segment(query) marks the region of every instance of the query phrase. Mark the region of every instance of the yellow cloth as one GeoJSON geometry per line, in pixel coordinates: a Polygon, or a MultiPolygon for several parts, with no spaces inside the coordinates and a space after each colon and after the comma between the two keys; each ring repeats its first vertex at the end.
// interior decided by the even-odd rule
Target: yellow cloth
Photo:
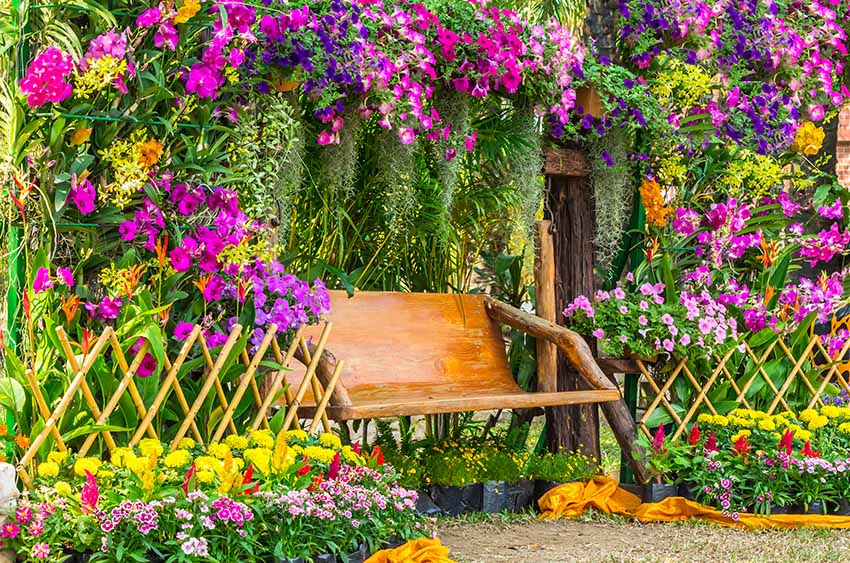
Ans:
{"type": "Polygon", "coordinates": [[[449,548],[442,546],[439,539],[422,538],[417,540],[412,540],[397,548],[384,550],[378,552],[371,556],[365,563],[456,563],[448,557],[449,548]]]}
{"type": "Polygon", "coordinates": [[[606,477],[597,477],[586,483],[570,483],[554,488],[539,499],[542,519],[578,516],[591,507],[606,513],[632,517],[642,522],[668,522],[695,519],[722,525],[755,529],[812,527],[817,528],[850,528],[850,517],[817,515],[782,515],[760,516],[742,513],[737,521],[725,516],[719,511],[679,497],[668,498],[659,503],[641,503],[640,498],[618,487],[615,481],[606,477]]]}

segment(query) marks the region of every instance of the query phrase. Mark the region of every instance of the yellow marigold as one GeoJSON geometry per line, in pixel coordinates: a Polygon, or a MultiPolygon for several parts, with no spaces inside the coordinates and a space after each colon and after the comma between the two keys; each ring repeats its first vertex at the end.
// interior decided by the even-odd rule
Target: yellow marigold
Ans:
{"type": "Polygon", "coordinates": [[[143,457],[124,457],[124,466],[128,469],[133,473],[137,475],[142,475],[148,468],[148,460],[143,457]]]}
{"type": "Polygon", "coordinates": [[[726,417],[722,415],[717,415],[712,417],[712,423],[715,425],[726,427],[729,423],[729,419],[726,417]]]}
{"type": "Polygon", "coordinates": [[[735,426],[746,428],[754,427],[755,421],[747,418],[739,417],[730,417],[730,422],[735,426]]]}
{"type": "Polygon", "coordinates": [[[206,484],[210,483],[214,480],[215,474],[213,471],[207,470],[199,470],[197,474],[197,478],[200,483],[206,484]]]}
{"type": "Polygon", "coordinates": [[[74,464],[74,472],[77,477],[86,477],[86,470],[93,475],[97,475],[98,470],[101,466],[101,462],[99,459],[92,457],[78,458],[74,464]]]}
{"type": "Polygon", "coordinates": [[[61,465],[67,460],[69,456],[69,452],[67,450],[63,452],[55,451],[51,451],[48,455],[48,461],[61,465]]]}
{"type": "Polygon", "coordinates": [[[251,448],[245,450],[243,453],[244,459],[253,465],[253,467],[265,474],[269,474],[272,455],[271,450],[264,448],[251,448]]]}
{"type": "Polygon", "coordinates": [[[712,424],[713,422],[713,415],[705,413],[701,414],[697,417],[697,422],[700,424],[712,424]]]}
{"type": "Polygon", "coordinates": [[[231,449],[228,445],[220,443],[214,443],[209,445],[207,449],[208,454],[216,458],[220,459],[224,459],[227,455],[231,453],[231,449]]]}
{"type": "Polygon", "coordinates": [[[817,415],[809,421],[808,426],[807,426],[809,430],[816,430],[825,426],[828,424],[829,420],[826,416],[821,415],[817,415]]]}
{"type": "Polygon", "coordinates": [[[812,432],[805,430],[802,429],[796,432],[795,433],[795,438],[805,441],[811,440],[812,436],[812,432]]]}
{"type": "Polygon", "coordinates": [[[63,496],[69,496],[72,490],[70,484],[64,481],[57,481],[53,486],[55,491],[59,494],[63,496]]]}
{"type": "Polygon", "coordinates": [[[664,198],[661,192],[661,187],[655,179],[645,179],[640,188],[641,199],[646,211],[646,219],[649,224],[658,227],[664,227],[667,223],[669,217],[674,211],[672,207],[665,206],[664,198]]]}
{"type": "Polygon", "coordinates": [[[309,459],[325,463],[330,463],[336,455],[336,451],[316,446],[308,446],[304,448],[304,455],[309,459]]]}
{"type": "Polygon", "coordinates": [[[806,409],[801,412],[799,416],[799,420],[803,422],[808,422],[819,415],[815,409],[806,409]]]}
{"type": "Polygon", "coordinates": [[[186,0],[182,6],[178,10],[177,14],[173,20],[175,24],[180,24],[185,23],[188,21],[198,13],[200,9],[200,4],[195,0],[186,0]]]}
{"type": "Polygon", "coordinates": [[[823,129],[807,121],[797,130],[794,141],[791,146],[791,150],[800,153],[810,156],[816,155],[821,149],[825,136],[823,129]]]}
{"type": "Polygon", "coordinates": [[[239,450],[243,450],[247,448],[249,444],[249,440],[241,435],[232,434],[225,437],[224,444],[232,449],[239,450]]]}
{"type": "Polygon", "coordinates": [[[758,429],[766,431],[773,431],[776,429],[776,425],[772,419],[768,418],[765,418],[758,421],[758,429]]]}
{"type": "Polygon", "coordinates": [[[58,476],[60,468],[58,464],[54,462],[48,461],[40,464],[37,469],[38,475],[45,478],[54,477],[58,476]]]}
{"type": "Polygon", "coordinates": [[[218,470],[222,464],[220,460],[210,456],[200,456],[195,460],[195,464],[198,471],[210,471],[214,472],[218,470]]]}
{"type": "Polygon", "coordinates": [[[106,470],[101,469],[98,473],[98,479],[103,481],[107,481],[114,477],[114,472],[106,470]]]}
{"type": "Polygon", "coordinates": [[[163,152],[163,145],[155,139],[150,139],[139,146],[140,160],[140,165],[145,168],[149,168],[157,163],[163,152]]]}
{"type": "Polygon", "coordinates": [[[298,442],[307,441],[308,435],[305,431],[301,430],[291,430],[286,433],[286,438],[287,442],[291,444],[294,441],[300,441],[298,442]]]}
{"type": "Polygon", "coordinates": [[[249,432],[249,443],[259,448],[263,448],[271,450],[275,444],[275,438],[273,433],[269,430],[264,429],[262,430],[253,430],[249,432]]]}
{"type": "Polygon", "coordinates": [[[232,464],[235,471],[241,471],[246,465],[244,460],[242,459],[244,458],[234,457],[232,461],[232,464]]]}
{"type": "Polygon", "coordinates": [[[341,440],[335,435],[330,433],[324,433],[319,436],[319,441],[321,445],[325,447],[330,449],[339,450],[342,446],[341,440]]]}
{"type": "Polygon", "coordinates": [[[196,444],[195,440],[189,437],[185,437],[178,442],[178,448],[188,450],[194,448],[196,444]]]}
{"type": "Polygon", "coordinates": [[[134,452],[132,448],[126,447],[119,447],[112,450],[110,460],[113,465],[120,468],[125,466],[127,460],[136,457],[134,452]]]}
{"type": "Polygon", "coordinates": [[[751,431],[747,429],[742,429],[735,434],[730,438],[733,443],[738,441],[741,437],[748,437],[751,435],[751,431]]]}
{"type": "Polygon", "coordinates": [[[850,434],[850,422],[844,422],[846,423],[841,423],[838,427],[839,432],[846,434],[850,434]]]}
{"type": "Polygon", "coordinates": [[[152,438],[148,438],[140,441],[139,446],[139,450],[142,456],[146,458],[153,454],[154,456],[159,457],[164,452],[164,448],[162,444],[159,440],[152,438]]]}
{"type": "Polygon", "coordinates": [[[362,465],[365,461],[363,457],[355,452],[351,446],[344,446],[341,450],[341,455],[344,460],[349,464],[362,465]]]}
{"type": "Polygon", "coordinates": [[[177,468],[184,467],[190,464],[192,460],[190,453],[186,450],[179,449],[166,455],[163,461],[166,467],[173,468],[177,468]]]}
{"type": "Polygon", "coordinates": [[[841,416],[841,411],[839,407],[832,405],[826,405],[820,409],[821,415],[825,416],[831,419],[838,418],[841,416]]]}

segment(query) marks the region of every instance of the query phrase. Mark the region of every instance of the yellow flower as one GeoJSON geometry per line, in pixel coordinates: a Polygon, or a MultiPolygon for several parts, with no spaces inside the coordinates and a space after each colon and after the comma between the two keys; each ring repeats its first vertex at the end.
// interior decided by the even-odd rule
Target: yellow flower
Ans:
{"type": "Polygon", "coordinates": [[[58,481],[54,484],[54,488],[57,493],[63,496],[69,496],[72,490],[70,484],[64,481],[58,481]]]}
{"type": "Polygon", "coordinates": [[[180,24],[185,23],[199,12],[200,6],[197,0],[186,0],[183,5],[178,10],[177,14],[173,20],[175,24],[180,24]]]}
{"type": "Polygon", "coordinates": [[[316,446],[308,446],[304,448],[304,455],[309,459],[325,463],[330,463],[336,455],[336,451],[316,446]]]}
{"type": "Polygon", "coordinates": [[[799,420],[803,422],[809,422],[818,415],[817,411],[813,409],[806,409],[801,412],[799,416],[799,420]]]}
{"type": "Polygon", "coordinates": [[[206,484],[210,483],[214,480],[215,474],[213,471],[207,470],[198,471],[197,476],[199,482],[206,484]]]}
{"type": "Polygon", "coordinates": [[[772,431],[776,429],[776,424],[770,418],[766,418],[758,421],[758,429],[766,431],[772,431]]]}
{"type": "Polygon", "coordinates": [[[231,434],[225,438],[224,443],[226,445],[232,449],[241,450],[245,450],[248,446],[248,439],[239,435],[231,434]]]}
{"type": "Polygon", "coordinates": [[[729,423],[729,419],[726,417],[722,415],[717,415],[712,417],[712,423],[715,425],[726,427],[729,423]]]}
{"type": "Polygon", "coordinates": [[[223,459],[231,453],[231,449],[228,445],[220,443],[213,443],[207,448],[207,452],[212,456],[219,459],[223,459]]]}
{"type": "Polygon", "coordinates": [[[188,450],[194,448],[196,444],[195,440],[189,437],[185,437],[178,442],[178,448],[188,450]]]}
{"type": "Polygon", "coordinates": [[[69,143],[72,146],[78,146],[83,144],[88,141],[92,133],[93,128],[79,128],[74,131],[71,137],[69,143]]]}
{"type": "Polygon", "coordinates": [[[291,430],[286,433],[286,438],[287,442],[291,444],[294,441],[306,441],[308,437],[307,433],[302,430],[291,430]]]}
{"type": "Polygon", "coordinates": [[[341,450],[341,455],[344,460],[348,463],[358,465],[363,465],[365,461],[363,457],[355,452],[351,446],[344,446],[341,450]]]}
{"type": "Polygon", "coordinates": [[[829,420],[826,416],[821,415],[817,415],[809,421],[808,426],[808,430],[816,430],[825,426],[828,424],[829,420]]]}
{"type": "Polygon", "coordinates": [[[294,461],[294,455],[284,439],[279,438],[276,442],[274,451],[272,456],[271,463],[272,469],[277,472],[284,472],[294,461]]]}
{"type": "Polygon", "coordinates": [[[275,438],[272,431],[263,429],[265,430],[253,430],[249,432],[249,443],[259,448],[263,448],[271,450],[275,444],[275,438]]]}
{"type": "Polygon", "coordinates": [[[235,471],[240,471],[245,467],[245,463],[243,459],[241,458],[236,457],[232,459],[232,464],[235,471]]]}
{"type": "Polygon", "coordinates": [[[839,407],[832,405],[826,405],[820,409],[821,414],[831,419],[837,418],[841,416],[841,410],[839,407]]]}
{"type": "Polygon", "coordinates": [[[98,470],[101,466],[101,462],[99,459],[92,457],[87,457],[83,458],[77,459],[74,465],[74,472],[77,477],[86,477],[86,470],[93,475],[97,475],[98,470]]]}
{"type": "Polygon", "coordinates": [[[742,429],[731,437],[731,440],[733,443],[738,441],[741,437],[747,437],[751,435],[751,431],[747,429],[742,429]]]}
{"type": "Polygon", "coordinates": [[[58,465],[61,465],[68,459],[69,453],[67,450],[63,452],[53,451],[48,454],[48,461],[52,462],[58,465]]]}
{"type": "Polygon", "coordinates": [[[697,422],[700,424],[712,424],[713,422],[713,415],[705,413],[698,415],[697,422]]]}
{"type": "Polygon", "coordinates": [[[321,445],[327,448],[338,450],[342,447],[341,441],[338,437],[333,434],[329,433],[324,433],[319,436],[319,441],[321,445]]]}
{"type": "Polygon", "coordinates": [[[244,459],[253,465],[253,466],[264,474],[270,474],[270,467],[272,456],[271,450],[264,448],[252,448],[250,449],[246,449],[243,453],[244,459]]]}
{"type": "Polygon", "coordinates": [[[166,467],[173,468],[177,468],[184,467],[190,464],[192,460],[190,453],[185,450],[179,449],[166,455],[163,461],[166,467]]]}
{"type": "Polygon", "coordinates": [[[838,427],[839,432],[846,434],[850,434],[850,422],[843,422],[845,423],[841,423],[838,427]]]}
{"type": "Polygon", "coordinates": [[[38,475],[45,478],[54,477],[58,476],[60,468],[58,464],[51,461],[40,463],[37,469],[38,475]]]}
{"type": "Polygon", "coordinates": [[[797,131],[794,140],[791,146],[791,150],[800,153],[810,156],[816,155],[820,150],[822,146],[825,134],[822,128],[816,126],[811,122],[806,121],[797,131]]]}
{"type": "Polygon", "coordinates": [[[113,465],[120,468],[125,466],[128,460],[136,457],[132,448],[126,447],[119,447],[112,450],[110,460],[113,465]]]}
{"type": "Polygon", "coordinates": [[[139,451],[143,457],[149,457],[153,453],[157,458],[164,452],[164,448],[162,444],[159,440],[151,438],[140,440],[139,447],[139,451]]]}
{"type": "Polygon", "coordinates": [[[106,470],[101,470],[98,472],[98,476],[99,480],[107,481],[113,477],[114,477],[114,472],[106,470]]]}
{"type": "Polygon", "coordinates": [[[220,460],[210,456],[199,456],[195,461],[195,465],[199,472],[204,471],[218,471],[222,464],[220,460]]]}

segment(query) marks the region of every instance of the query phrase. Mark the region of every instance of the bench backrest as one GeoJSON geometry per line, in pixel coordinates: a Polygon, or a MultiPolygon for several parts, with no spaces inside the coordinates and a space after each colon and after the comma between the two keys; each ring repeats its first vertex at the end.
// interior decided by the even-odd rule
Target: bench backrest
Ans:
{"type": "Polygon", "coordinates": [[[498,324],[486,314],[483,295],[370,292],[358,292],[350,299],[344,291],[332,291],[331,296],[331,312],[328,317],[334,324],[326,349],[346,362],[341,381],[354,404],[405,398],[398,392],[408,390],[411,398],[426,397],[430,391],[443,397],[455,392],[460,396],[510,394],[520,392],[508,365],[504,342],[498,324]]]}

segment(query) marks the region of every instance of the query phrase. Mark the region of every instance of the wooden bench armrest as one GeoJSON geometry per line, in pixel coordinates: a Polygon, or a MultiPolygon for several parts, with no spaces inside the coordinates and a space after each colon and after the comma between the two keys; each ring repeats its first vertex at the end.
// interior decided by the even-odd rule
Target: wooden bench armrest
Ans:
{"type": "MultiPolygon", "coordinates": [[[[594,389],[608,390],[615,389],[619,392],[619,387],[609,379],[598,365],[589,346],[579,334],[542,318],[488,297],[485,302],[486,311],[491,318],[537,338],[541,338],[553,343],[563,352],[585,381],[594,389]]],[[[615,401],[599,404],[623,451],[627,453],[629,464],[637,478],[642,482],[648,482],[649,475],[642,460],[646,453],[637,445],[637,426],[624,400],[615,401]]]]}

